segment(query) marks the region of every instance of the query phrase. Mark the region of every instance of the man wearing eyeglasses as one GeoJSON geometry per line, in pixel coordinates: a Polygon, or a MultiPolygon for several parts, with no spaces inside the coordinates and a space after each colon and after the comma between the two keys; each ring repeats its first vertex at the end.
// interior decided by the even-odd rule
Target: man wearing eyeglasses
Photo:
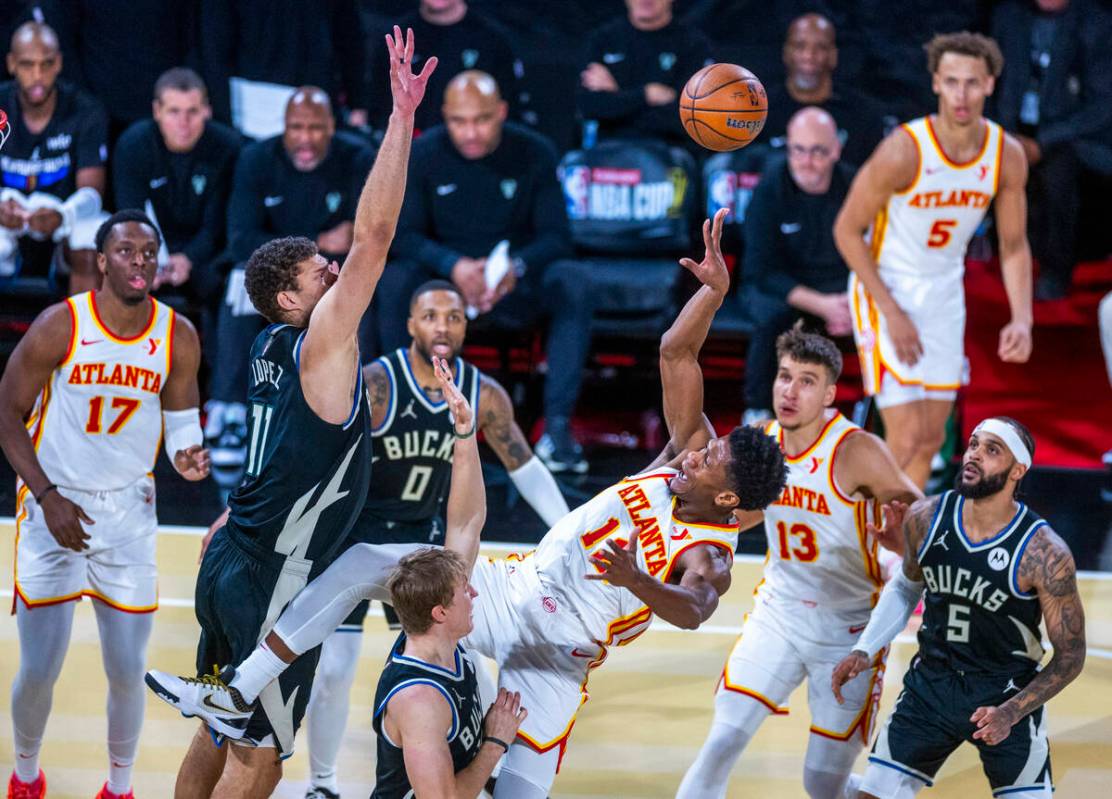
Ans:
{"type": "Polygon", "coordinates": [[[755,328],[751,338],[744,387],[747,423],[771,417],[771,391],[775,365],[775,338],[802,317],[809,328],[836,337],[852,333],[846,288],[847,268],[833,243],[832,225],[853,177],[853,168],[839,162],[841,152],[836,121],[827,111],[811,106],[799,110],[788,123],[785,155],[770,161],[747,209],[744,232],[743,286],[755,328]]]}

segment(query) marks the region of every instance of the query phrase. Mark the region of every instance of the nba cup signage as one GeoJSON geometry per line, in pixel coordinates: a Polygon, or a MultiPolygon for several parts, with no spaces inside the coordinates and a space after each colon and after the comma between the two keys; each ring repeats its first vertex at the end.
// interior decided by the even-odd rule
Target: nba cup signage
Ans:
{"type": "Polygon", "coordinates": [[[656,221],[675,217],[681,210],[687,183],[686,175],[681,168],[668,170],[667,180],[643,181],[642,171],[638,169],[572,167],[564,170],[563,180],[566,204],[569,218],[618,221],[656,221]]]}

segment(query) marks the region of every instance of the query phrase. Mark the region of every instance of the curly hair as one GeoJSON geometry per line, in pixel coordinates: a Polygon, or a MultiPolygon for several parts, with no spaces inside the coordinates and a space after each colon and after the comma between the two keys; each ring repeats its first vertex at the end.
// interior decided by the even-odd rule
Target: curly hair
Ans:
{"type": "Polygon", "coordinates": [[[841,354],[834,342],[822,335],[805,331],[801,320],[790,329],[779,336],[776,340],[776,352],[778,361],[786,355],[799,363],[817,364],[826,368],[832,384],[837,381],[842,371],[843,361],[841,354]]]}
{"type": "Polygon", "coordinates": [[[784,457],[777,440],[759,428],[751,426],[738,426],[727,436],[732,459],[729,471],[732,489],[739,498],[738,507],[743,510],[756,510],[765,508],[780,496],[785,485],[788,472],[784,457]]]}
{"type": "Polygon", "coordinates": [[[1000,77],[1004,64],[1004,57],[996,41],[984,35],[967,31],[960,31],[951,33],[937,34],[924,45],[928,62],[928,71],[932,74],[937,72],[942,56],[948,52],[983,59],[990,74],[995,78],[1000,77]]]}
{"type": "Polygon", "coordinates": [[[316,256],[318,250],[314,242],[304,237],[284,237],[267,242],[255,250],[248,261],[245,271],[245,289],[255,308],[264,318],[273,323],[285,321],[285,315],[277,300],[278,292],[296,290],[297,286],[298,264],[316,256]]]}

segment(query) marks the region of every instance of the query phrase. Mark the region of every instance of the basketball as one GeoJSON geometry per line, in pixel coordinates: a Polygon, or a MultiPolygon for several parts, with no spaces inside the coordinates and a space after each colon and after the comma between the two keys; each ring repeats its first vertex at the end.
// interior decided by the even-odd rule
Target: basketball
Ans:
{"type": "Polygon", "coordinates": [[[756,138],[763,128],[767,114],[767,98],[765,90],[759,79],[747,69],[733,64],[717,63],[704,67],[691,77],[684,88],[679,103],[680,118],[687,133],[695,142],[708,149],[721,152],[736,150],[746,146],[756,138]]]}

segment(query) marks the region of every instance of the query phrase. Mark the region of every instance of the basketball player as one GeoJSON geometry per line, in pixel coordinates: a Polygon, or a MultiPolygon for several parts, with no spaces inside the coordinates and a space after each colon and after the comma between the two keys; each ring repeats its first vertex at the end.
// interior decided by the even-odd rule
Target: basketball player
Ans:
{"type": "Polygon", "coordinates": [[[965,740],[976,746],[994,796],[1049,799],[1053,791],[1044,704],[1080,674],[1086,653],[1084,618],[1071,552],[1049,525],[1016,499],[1017,489],[1031,464],[1035,442],[1023,424],[1004,416],[982,420],[970,437],[954,490],[913,503],[902,526],[905,542],[903,566],[889,582],[854,650],[835,669],[831,687],[841,702],[841,687],[860,673],[903,628],[922,595],[924,608],[918,653],[910,665],[896,706],[874,744],[859,796],[886,799],[909,799],[931,782],[944,761],[965,740]],[[1040,619],[1053,646],[1053,656],[1043,668],[1040,619]]]}
{"type": "MultiPolygon", "coordinates": [[[[530,712],[504,760],[494,799],[544,799],[552,783],[578,711],[587,697],[585,687],[589,671],[604,661],[611,646],[627,644],[646,630],[656,614],[674,625],[693,630],[707,620],[728,588],[738,526],[735,515],[761,510],[781,495],[787,470],[777,441],[756,428],[740,427],[717,438],[703,412],[703,383],[697,355],[730,285],[719,247],[725,209],[704,224],[705,258],[700,264],[684,257],[680,262],[703,283],[662,339],[660,366],[670,443],[644,473],[618,482],[568,514],[546,534],[534,552],[500,560],[478,559],[471,581],[483,599],[477,604],[476,625],[464,644],[500,664],[500,686],[519,693],[530,712]]],[[[237,709],[282,672],[271,662],[276,653],[285,663],[320,644],[362,598],[386,598],[385,583],[392,566],[413,547],[359,544],[350,549],[288,607],[273,630],[227,685],[215,680],[199,684],[159,673],[147,675],[165,685],[161,695],[181,710],[233,727],[251,711],[237,709]]]]}
{"type": "Polygon", "coordinates": [[[527,713],[520,705],[520,694],[501,690],[484,719],[476,667],[469,653],[458,642],[473,628],[472,609],[476,593],[468,579],[478,553],[479,536],[485,517],[485,494],[475,437],[475,418],[468,400],[453,382],[447,361],[436,357],[434,370],[453,420],[448,434],[458,441],[454,449],[448,515],[453,548],[463,535],[466,543],[460,550],[425,547],[403,557],[388,579],[387,588],[404,627],[387,660],[375,694],[373,726],[377,736],[376,783],[371,799],[403,799],[414,796],[477,797],[527,713]]]}
{"type": "MultiPolygon", "coordinates": [[[[377,465],[366,503],[348,539],[370,543],[443,543],[442,506],[448,494],[454,438],[449,408],[433,371],[434,356],[449,362],[456,381],[472,407],[481,409],[478,427],[507,470],[511,481],[549,527],[569,512],[567,504],[547,468],[532,452],[514,418],[511,400],[502,385],[459,358],[466,332],[465,302],[458,288],[446,280],[432,280],[417,288],[411,299],[408,326],[411,343],[363,367],[371,409],[372,441],[377,465]]],[[[362,627],[368,603],[363,601],[323,645],[314,683],[307,721],[310,764],[310,785],[305,799],[334,799],[338,794],[336,764],[349,710],[348,694],[356,672],[360,649],[362,627]]],[[[401,629],[389,604],[384,608],[392,629],[401,629]]]]}
{"type": "MultiPolygon", "coordinates": [[[[411,72],[414,37],[395,28],[388,40],[394,112],[356,210],[353,242],[342,271],[321,256],[312,240],[283,237],[256,249],[246,266],[245,287],[256,309],[271,323],[253,343],[250,367],[248,456],[244,483],[230,495],[228,522],[213,536],[198,574],[195,611],[202,629],[197,658],[198,681],[219,681],[212,673],[247,656],[292,597],[335,556],[365,501],[371,464],[369,408],[364,400],[356,332],[381,274],[395,228],[404,191],[414,115],[437,59],[430,58],[419,76],[411,72]]],[[[281,776],[281,757],[291,752],[295,733],[308,699],[319,650],[314,649],[298,660],[282,679],[261,692],[257,711],[242,718],[234,736],[244,745],[226,746],[202,724],[178,773],[176,797],[269,797],[281,776]]],[[[211,723],[214,733],[227,733],[227,725],[211,723]]],[[[147,677],[154,691],[165,689],[147,677]]]]}
{"type": "Polygon", "coordinates": [[[160,237],[154,225],[138,210],[124,210],[110,217],[94,236],[102,287],[45,309],[15,348],[0,383],[0,446],[17,473],[15,583],[13,605],[20,636],[20,667],[11,691],[15,768],[9,782],[8,797],[39,799],[46,794],[46,779],[39,767],[39,753],[52,702],[52,692],[68,649],[76,599],[92,597],[108,684],[108,778],[98,798],[132,797],[131,778],[145,707],[142,678],[157,597],[155,484],[152,473],[161,438],[176,471],[188,480],[202,480],[209,472],[208,452],[202,449],[197,375],[200,356],[199,339],[191,323],[149,295],[156,272],[160,237]]]}
{"type": "Polygon", "coordinates": [[[1031,257],[1026,235],[1026,160],[1020,143],[982,115],[1004,61],[995,42],[978,34],[963,32],[935,36],[927,46],[928,62],[939,104],[938,113],[903,124],[881,143],[856,177],[834,227],[836,245],[852,271],[849,288],[852,316],[866,393],[875,397],[886,430],[886,439],[901,468],[922,488],[929,477],[932,459],[942,445],[957,389],[963,383],[965,305],[962,279],[966,246],[994,200],[1001,267],[1012,319],[1000,332],[998,354],[1002,362],[1026,363],[1031,351],[1031,257]]]}
{"type": "Polygon", "coordinates": [[[869,739],[884,667],[884,651],[877,655],[847,688],[845,704],[835,703],[827,688],[833,669],[864,627],[884,580],[877,543],[869,534],[881,504],[895,500],[910,502],[923,495],[898,467],[885,444],[831,409],[843,357],[831,340],[796,327],[778,337],[777,350],[779,365],[773,389],[775,419],[764,430],[781,444],[790,470],[783,495],[763,512],[769,554],[755,604],[727,661],[715,698],[715,717],[707,740],[676,794],[684,799],[725,797],[730,770],[757,729],[771,713],[786,714],[789,694],[806,678],[812,721],[803,774],[804,789],[812,799],[840,798],[856,757],[869,739]]]}

